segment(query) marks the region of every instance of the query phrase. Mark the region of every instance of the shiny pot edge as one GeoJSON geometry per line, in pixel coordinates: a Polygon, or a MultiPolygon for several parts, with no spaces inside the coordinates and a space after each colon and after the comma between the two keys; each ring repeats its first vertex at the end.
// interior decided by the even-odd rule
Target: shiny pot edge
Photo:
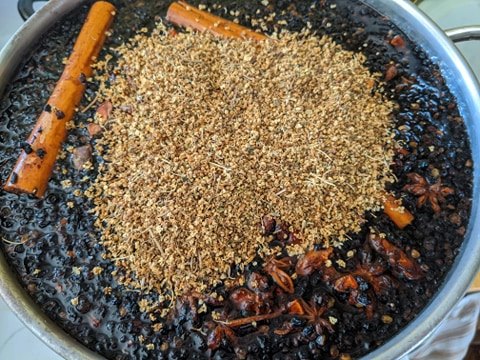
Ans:
{"type": "MultiPolygon", "coordinates": [[[[424,47],[432,58],[439,64],[449,87],[457,99],[460,111],[465,120],[470,138],[475,167],[472,212],[464,242],[453,266],[439,290],[430,302],[415,319],[392,338],[373,352],[366,355],[363,359],[396,359],[419,346],[448,314],[457,302],[462,298],[476,274],[480,264],[480,222],[479,203],[480,157],[480,127],[475,125],[475,121],[480,121],[480,87],[466,61],[449,38],[424,14],[407,0],[360,0],[386,16],[413,40],[424,47]]],[[[8,265],[3,253],[0,253],[0,294],[8,305],[26,326],[38,337],[59,354],[69,359],[103,359],[97,354],[93,353],[70,336],[44,314],[27,294],[8,265]]],[[[21,63],[44,33],[59,20],[75,8],[88,0],[49,0],[51,1],[27,21],[0,52],[0,96],[21,63]]]]}
{"type": "MultiPolygon", "coordinates": [[[[53,350],[61,356],[70,360],[100,360],[105,358],[93,352],[70,336],[60,327],[43,313],[26,292],[9,266],[3,252],[0,251],[0,295],[24,325],[53,350]]],[[[9,82],[30,52],[36,45],[42,36],[53,26],[72,11],[88,0],[51,0],[22,25],[22,26],[12,37],[0,52],[0,97],[2,96],[9,82]]]]}
{"type": "Polygon", "coordinates": [[[479,211],[480,159],[480,125],[475,123],[480,121],[480,87],[476,78],[466,61],[454,44],[440,28],[418,8],[407,0],[360,0],[386,16],[412,39],[417,44],[421,45],[429,55],[440,67],[449,88],[456,98],[460,112],[465,121],[470,139],[474,166],[474,182],[472,207],[469,224],[464,241],[452,267],[446,277],[443,283],[428,305],[418,314],[416,318],[392,338],[376,350],[366,355],[363,359],[397,359],[418,347],[448,315],[458,301],[463,297],[477,273],[480,265],[480,215],[479,211]]]}

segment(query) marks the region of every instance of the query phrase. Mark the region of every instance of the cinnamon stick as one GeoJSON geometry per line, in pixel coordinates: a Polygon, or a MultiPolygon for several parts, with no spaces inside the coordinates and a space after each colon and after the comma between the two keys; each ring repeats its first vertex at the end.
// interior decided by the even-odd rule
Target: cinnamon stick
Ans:
{"type": "Polygon", "coordinates": [[[227,38],[235,38],[247,40],[261,41],[267,38],[265,35],[254,31],[248,28],[235,23],[194,7],[183,1],[179,1],[171,4],[167,13],[167,20],[174,24],[179,26],[193,29],[202,32],[208,31],[209,32],[216,35],[227,38]]]}
{"type": "Polygon", "coordinates": [[[57,156],[67,133],[67,122],[71,120],[74,115],[76,107],[84,94],[86,78],[92,75],[92,70],[91,66],[100,52],[115,14],[115,7],[110,3],[103,1],[97,1],[91,8],[68,60],[62,75],[34,127],[24,146],[15,166],[4,187],[6,191],[17,193],[28,193],[42,198],[45,193],[49,179],[52,173],[57,156]]]}

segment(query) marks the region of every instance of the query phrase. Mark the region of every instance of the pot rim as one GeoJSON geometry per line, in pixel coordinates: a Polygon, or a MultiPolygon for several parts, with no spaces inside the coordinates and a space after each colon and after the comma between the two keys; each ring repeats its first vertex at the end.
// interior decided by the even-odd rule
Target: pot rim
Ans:
{"type": "Polygon", "coordinates": [[[464,119],[469,136],[474,164],[472,206],[468,227],[462,244],[452,267],[447,274],[440,287],[424,309],[405,327],[384,344],[364,357],[365,360],[395,359],[403,356],[419,347],[425,339],[429,337],[439,324],[445,319],[456,304],[463,297],[477,273],[480,265],[480,220],[479,205],[480,167],[476,164],[480,164],[480,125],[474,123],[480,120],[480,86],[472,70],[463,56],[451,40],[431,19],[412,3],[406,0],[360,0],[387,17],[411,39],[425,50],[433,61],[438,64],[449,89],[456,99],[460,113],[464,119]]]}
{"type": "MultiPolygon", "coordinates": [[[[422,46],[434,61],[439,64],[443,75],[451,92],[455,95],[461,115],[465,120],[470,139],[474,164],[480,164],[480,126],[476,126],[475,121],[480,121],[480,87],[470,67],[453,43],[438,26],[419,9],[407,0],[359,0],[384,15],[416,43],[422,46]]],[[[427,306],[418,314],[416,318],[384,344],[366,356],[362,359],[393,359],[398,358],[418,347],[433,331],[464,295],[475,276],[480,265],[480,232],[479,193],[480,167],[474,166],[472,206],[469,224],[460,252],[442,284],[427,306]]],[[[4,253],[0,252],[0,295],[21,321],[39,338],[60,355],[70,359],[104,359],[100,356],[78,342],[44,314],[23,289],[7,263],[4,253]]],[[[50,0],[44,7],[33,15],[15,34],[0,52],[0,96],[23,60],[45,32],[59,20],[89,0],[50,0]]]]}
{"type": "MultiPolygon", "coordinates": [[[[100,360],[105,358],[90,350],[72,337],[46,315],[30,297],[22,286],[8,264],[4,254],[0,250],[0,296],[20,320],[35,336],[41,340],[59,355],[67,359],[77,360],[100,360]]],[[[19,67],[44,34],[61,19],[89,0],[51,0],[26,21],[10,39],[0,52],[0,97],[3,96],[4,90],[19,67]]]]}

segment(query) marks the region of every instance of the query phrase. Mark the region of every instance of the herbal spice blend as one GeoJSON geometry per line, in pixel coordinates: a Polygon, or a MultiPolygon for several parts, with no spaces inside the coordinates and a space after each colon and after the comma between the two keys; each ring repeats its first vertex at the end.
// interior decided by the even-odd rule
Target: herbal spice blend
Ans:
{"type": "Polygon", "coordinates": [[[372,89],[378,79],[363,66],[364,56],[343,50],[327,37],[284,34],[277,39],[256,43],[245,41],[220,39],[204,34],[184,33],[173,36],[161,24],[151,36],[137,35],[134,45],[125,45],[118,50],[120,57],[111,85],[103,89],[102,96],[113,104],[113,111],[109,119],[99,117],[100,125],[109,126],[98,146],[106,162],[89,196],[94,194],[99,226],[104,226],[103,241],[112,257],[123,259],[119,263],[128,270],[122,281],[144,289],[169,290],[178,295],[190,290],[203,291],[229,276],[231,264],[243,266],[251,262],[257,253],[265,257],[277,251],[268,247],[268,239],[261,236],[259,225],[262,216],[269,215],[288,223],[301,240],[289,247],[290,254],[300,254],[315,244],[340,243],[349,231],[359,231],[364,211],[380,208],[386,182],[392,180],[389,168],[393,154],[390,132],[392,104],[372,89]]]}

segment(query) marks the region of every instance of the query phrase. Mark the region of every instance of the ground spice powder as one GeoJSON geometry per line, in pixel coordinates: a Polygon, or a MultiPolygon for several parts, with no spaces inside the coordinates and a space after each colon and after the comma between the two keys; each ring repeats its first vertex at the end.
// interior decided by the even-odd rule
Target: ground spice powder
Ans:
{"type": "Polygon", "coordinates": [[[364,56],[343,50],[327,37],[285,34],[261,43],[217,38],[206,34],[184,33],[173,35],[161,24],[151,35],[139,34],[131,44],[118,48],[120,59],[114,70],[102,77],[110,83],[101,90],[100,97],[113,103],[113,110],[109,118],[98,117],[97,121],[105,130],[96,147],[106,161],[88,195],[95,198],[97,223],[103,232],[102,240],[109,253],[125,271],[120,282],[148,291],[154,289],[169,297],[175,297],[191,290],[205,291],[229,277],[231,266],[243,267],[258,254],[265,257],[279,250],[268,247],[269,239],[260,235],[261,217],[268,214],[289,223],[302,241],[288,250],[293,254],[300,254],[315,244],[338,245],[346,239],[347,232],[359,230],[364,212],[380,208],[386,182],[392,181],[389,165],[393,156],[390,130],[393,105],[374,90],[379,79],[363,66],[364,56]]]}

